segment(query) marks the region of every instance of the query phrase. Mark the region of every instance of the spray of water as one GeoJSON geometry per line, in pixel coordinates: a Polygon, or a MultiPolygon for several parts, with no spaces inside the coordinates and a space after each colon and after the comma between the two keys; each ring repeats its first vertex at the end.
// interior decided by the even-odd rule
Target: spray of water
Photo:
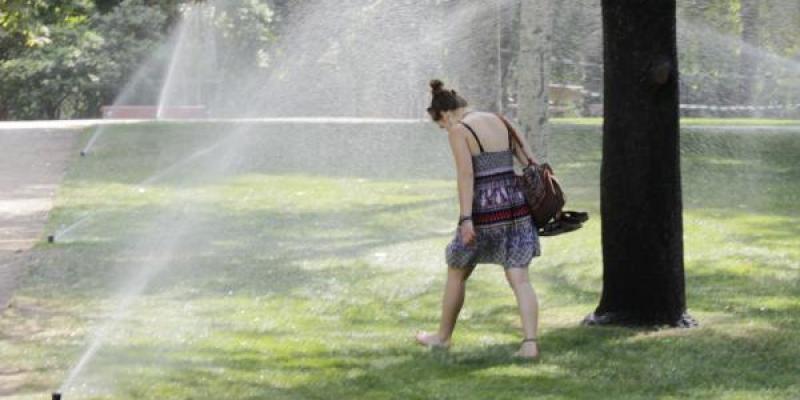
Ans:
{"type": "MultiPolygon", "coordinates": [[[[696,52],[702,55],[700,62],[693,65],[699,66],[700,70],[682,70],[684,85],[683,103],[698,103],[713,106],[712,110],[748,112],[752,115],[757,115],[756,111],[767,110],[792,110],[797,108],[798,101],[786,100],[774,88],[796,86],[800,73],[800,61],[778,55],[764,48],[745,43],[740,36],[721,33],[705,23],[683,18],[678,18],[679,45],[697,47],[696,52]],[[743,76],[739,67],[744,59],[756,64],[758,72],[753,76],[743,76]],[[741,85],[752,80],[753,89],[758,93],[752,99],[740,101],[742,90],[748,90],[741,85]],[[768,107],[775,104],[782,107],[768,107]],[[723,71],[708,73],[706,71],[723,71]]],[[[711,107],[700,107],[705,111],[711,107]]]]}
{"type": "MultiPolygon", "coordinates": [[[[360,124],[417,124],[424,115],[427,79],[441,75],[442,43],[437,40],[446,36],[441,26],[448,26],[463,33],[469,31],[470,21],[451,20],[449,25],[433,23],[432,19],[444,20],[444,15],[429,15],[424,7],[405,2],[371,3],[371,8],[349,7],[324,1],[315,1],[300,5],[293,11],[294,21],[288,25],[273,49],[273,63],[268,69],[257,65],[239,71],[236,76],[226,76],[210,68],[195,68],[201,59],[216,58],[217,50],[199,46],[214,46],[216,40],[194,40],[221,36],[211,21],[220,5],[214,2],[189,7],[182,22],[161,49],[175,49],[165,73],[159,101],[159,116],[163,117],[169,107],[191,104],[193,96],[186,88],[196,88],[204,82],[220,82],[213,92],[194,97],[208,99],[210,114],[223,117],[256,118],[279,124],[360,124]]],[[[185,215],[199,210],[178,207],[190,200],[178,196],[171,201],[172,209],[181,208],[182,219],[166,213],[152,221],[152,233],[131,240],[129,251],[143,257],[129,257],[123,269],[132,273],[118,291],[116,306],[108,319],[96,327],[86,350],[69,373],[61,388],[64,392],[73,387],[92,360],[101,350],[106,339],[127,316],[131,308],[146,289],[149,283],[169,265],[174,251],[192,230],[192,218],[185,215]]],[[[219,141],[195,152],[143,181],[140,185],[149,185],[191,164],[194,178],[202,180],[239,167],[238,155],[256,135],[254,124],[242,123],[221,134],[219,141]]],[[[117,104],[125,104],[127,92],[134,92],[141,80],[158,69],[158,57],[154,56],[127,87],[117,104]]],[[[478,8],[471,6],[448,18],[475,18],[478,8]]],[[[469,46],[463,34],[450,43],[451,47],[469,46]]],[[[97,130],[84,151],[90,151],[104,131],[97,130]]],[[[88,221],[86,216],[61,234],[72,233],[88,221]]],[[[448,75],[455,80],[461,72],[468,73],[470,68],[453,68],[448,75]]],[[[470,60],[469,52],[465,50],[461,60],[470,60]]],[[[208,65],[217,65],[217,60],[210,60],[208,65]]]]}
{"type": "MultiPolygon", "coordinates": [[[[156,116],[156,119],[162,119],[167,100],[168,91],[171,86],[175,78],[175,73],[183,54],[182,50],[184,46],[186,34],[186,27],[189,23],[185,17],[178,23],[176,44],[170,61],[168,65],[168,69],[165,77],[165,81],[162,87],[159,97],[156,116]]],[[[194,14],[191,10],[186,12],[190,15],[194,14]]]]}
{"type": "MultiPolygon", "coordinates": [[[[173,30],[164,43],[159,46],[154,51],[149,58],[142,63],[133,76],[125,85],[113,102],[111,106],[141,104],[148,101],[146,99],[152,81],[163,81],[161,70],[165,59],[169,59],[170,50],[176,46],[174,44],[181,30],[173,30]]],[[[108,124],[101,124],[96,126],[90,138],[81,151],[81,155],[89,155],[99,140],[108,129],[108,124]]]]}
{"type": "MultiPolygon", "coordinates": [[[[292,2],[290,19],[269,53],[270,65],[234,65],[235,75],[221,68],[225,60],[249,59],[230,53],[214,20],[225,3],[219,0],[192,5],[163,49],[174,49],[168,66],[152,61],[163,68],[143,68],[126,90],[134,91],[138,81],[155,70],[164,77],[158,103],[159,117],[164,117],[169,107],[203,104],[215,118],[238,118],[243,122],[221,133],[218,141],[194,152],[141,182],[140,186],[152,185],[177,171],[192,167],[192,178],[201,181],[251,168],[255,162],[241,156],[259,136],[264,125],[245,123],[256,121],[283,126],[335,125],[354,126],[361,132],[377,125],[398,124],[412,126],[425,119],[425,104],[429,99],[426,82],[433,77],[441,77],[464,93],[477,108],[489,108],[498,102],[497,93],[485,94],[476,88],[497,86],[499,62],[497,52],[484,52],[474,38],[497,41],[497,26],[490,21],[516,2],[499,0],[496,7],[483,7],[480,2],[460,2],[449,10],[445,7],[433,8],[407,1],[347,3],[324,1],[292,2]]],[[[124,269],[133,272],[119,290],[115,308],[108,319],[96,327],[86,350],[71,370],[61,389],[65,392],[76,383],[103,346],[105,339],[126,316],[154,278],[163,273],[173,260],[174,253],[192,234],[193,214],[206,210],[201,206],[183,207],[192,200],[178,194],[170,203],[169,211],[152,220],[150,233],[133,239],[128,251],[141,257],[129,257],[124,269]]],[[[277,153],[285,163],[301,165],[302,150],[315,144],[318,139],[307,138],[299,146],[277,153]]],[[[390,145],[382,149],[362,149],[357,142],[345,155],[356,158],[391,150],[390,145]]],[[[287,129],[284,135],[290,139],[308,137],[287,129]]],[[[103,131],[99,129],[84,150],[88,151],[103,131]]],[[[62,233],[76,231],[82,220],[62,233]]],[[[344,150],[324,149],[330,153],[344,150]]]]}

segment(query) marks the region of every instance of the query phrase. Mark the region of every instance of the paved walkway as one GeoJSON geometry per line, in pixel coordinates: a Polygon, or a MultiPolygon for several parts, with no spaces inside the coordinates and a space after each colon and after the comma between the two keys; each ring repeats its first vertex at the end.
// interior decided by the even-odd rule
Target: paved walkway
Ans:
{"type": "Polygon", "coordinates": [[[33,124],[17,123],[12,124],[2,123],[0,127],[0,312],[8,305],[22,270],[28,260],[28,251],[40,238],[57,189],[61,183],[69,161],[78,151],[78,133],[73,129],[56,129],[33,124]]]}

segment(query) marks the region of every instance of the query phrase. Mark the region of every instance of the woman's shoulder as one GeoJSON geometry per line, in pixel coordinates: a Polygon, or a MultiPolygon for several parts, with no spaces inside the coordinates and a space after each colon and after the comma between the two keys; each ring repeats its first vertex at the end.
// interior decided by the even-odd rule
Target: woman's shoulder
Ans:
{"type": "Polygon", "coordinates": [[[488,122],[490,123],[498,120],[497,114],[490,112],[484,111],[474,110],[465,115],[464,121],[468,123],[471,121],[476,122],[488,122]]]}
{"type": "Polygon", "coordinates": [[[482,126],[488,128],[492,130],[496,130],[504,126],[503,121],[499,118],[497,114],[493,112],[479,111],[471,111],[463,120],[468,124],[472,123],[473,125],[482,126]]]}

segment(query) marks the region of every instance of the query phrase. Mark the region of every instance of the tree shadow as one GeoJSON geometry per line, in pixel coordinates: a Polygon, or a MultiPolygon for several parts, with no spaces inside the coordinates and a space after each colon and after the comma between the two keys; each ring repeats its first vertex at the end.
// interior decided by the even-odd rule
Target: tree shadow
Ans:
{"type": "MultiPolygon", "coordinates": [[[[176,363],[165,370],[163,380],[171,385],[216,398],[226,395],[244,399],[254,399],[269,395],[285,398],[487,398],[518,398],[522,396],[550,396],[591,399],[599,396],[617,398],[643,398],[663,396],[703,397],[712,381],[715,393],[748,391],[769,393],[797,388],[792,367],[800,353],[796,348],[786,349],[787,340],[766,334],[738,337],[700,330],[684,331],[607,328],[570,327],[551,330],[541,336],[542,359],[534,363],[515,361],[509,355],[516,348],[517,343],[469,346],[449,352],[427,351],[406,341],[394,340],[391,345],[377,347],[355,341],[345,348],[326,348],[324,335],[308,349],[294,345],[294,350],[276,355],[269,350],[232,351],[211,347],[200,349],[188,356],[177,351],[168,357],[176,363]],[[302,376],[298,383],[281,383],[281,374],[302,376]],[[264,371],[269,376],[253,377],[255,371],[264,371]]],[[[131,371],[142,370],[151,362],[142,349],[126,349],[124,353],[141,355],[139,359],[127,360],[116,367],[131,371]]],[[[126,385],[124,376],[121,392],[148,394],[147,388],[126,385]]],[[[137,382],[132,373],[131,383],[137,382]]]]}

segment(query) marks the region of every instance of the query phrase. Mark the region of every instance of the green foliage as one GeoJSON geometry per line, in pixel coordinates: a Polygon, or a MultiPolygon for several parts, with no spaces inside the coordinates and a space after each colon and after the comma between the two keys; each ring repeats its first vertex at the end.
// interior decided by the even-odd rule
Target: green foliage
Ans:
{"type": "Polygon", "coordinates": [[[90,96],[97,93],[101,61],[95,57],[104,40],[85,25],[76,25],[68,28],[57,25],[49,30],[49,45],[30,47],[19,57],[3,62],[0,66],[0,80],[3,84],[0,88],[0,97],[7,107],[12,107],[10,117],[19,119],[36,118],[58,118],[62,116],[62,107],[68,100],[77,101],[91,101],[90,96]]]}
{"type": "Polygon", "coordinates": [[[219,69],[222,73],[221,80],[234,85],[241,85],[236,90],[244,94],[241,98],[250,98],[248,91],[257,90],[248,83],[236,78],[244,71],[268,67],[272,62],[269,46],[274,38],[270,30],[274,15],[269,6],[260,0],[233,0],[224,3],[219,9],[215,10],[214,23],[222,34],[218,39],[218,57],[219,69]]]}
{"type": "MultiPolygon", "coordinates": [[[[93,20],[93,27],[104,40],[98,51],[94,56],[100,61],[102,68],[97,72],[100,86],[100,99],[103,104],[111,104],[122,88],[147,58],[152,56],[155,50],[165,37],[165,29],[168,17],[166,13],[157,7],[148,6],[144,0],[123,0],[120,5],[107,14],[97,15],[93,20]]],[[[157,79],[151,79],[150,90],[155,90],[157,79]]]]}
{"type": "Polygon", "coordinates": [[[42,46],[50,43],[51,26],[55,25],[68,26],[74,26],[84,21],[87,14],[93,9],[93,3],[89,0],[0,0],[0,31],[3,35],[23,37],[27,46],[42,46]]]}
{"type": "MultiPolygon", "coordinates": [[[[758,5],[756,16],[757,44],[750,50],[751,58],[742,57],[742,5],[745,0],[683,0],[677,2],[680,70],[681,68],[681,101],[685,103],[716,104],[738,104],[745,102],[758,105],[777,104],[794,104],[800,102],[800,72],[797,68],[797,58],[800,54],[800,4],[795,0],[774,0],[753,2],[758,5]],[[743,70],[743,63],[757,64],[753,99],[743,101],[740,95],[747,84],[747,76],[743,70]]],[[[562,1],[554,10],[553,56],[558,60],[553,63],[551,78],[552,83],[582,84],[589,90],[599,92],[602,73],[597,67],[561,63],[561,59],[593,63],[601,62],[600,1],[562,1]]],[[[767,116],[798,116],[791,113],[775,114],[767,116]]]]}
{"type": "MultiPolygon", "coordinates": [[[[74,118],[97,116],[101,105],[111,104],[139,68],[149,59],[155,71],[161,71],[169,60],[155,51],[164,41],[167,31],[176,25],[182,9],[189,6],[187,0],[65,0],[47,1],[0,0],[0,107],[0,119],[74,118]]],[[[274,14],[264,0],[237,0],[224,2],[213,14],[213,22],[222,29],[219,40],[219,70],[236,77],[243,69],[269,66],[270,58],[268,47],[273,38],[270,28],[274,14]]],[[[159,73],[148,73],[137,86],[132,101],[152,103],[157,96],[161,77],[159,73]]]]}
{"type": "MultiPolygon", "coordinates": [[[[91,116],[97,113],[101,104],[112,100],[118,90],[152,49],[163,37],[165,17],[158,8],[148,7],[143,0],[126,0],[107,14],[88,13],[93,9],[88,5],[58,8],[55,1],[40,9],[33,7],[27,10],[39,17],[38,22],[46,23],[47,37],[23,44],[6,41],[8,58],[0,63],[0,115],[5,108],[6,117],[14,119],[53,119],[91,116]]],[[[20,10],[16,15],[29,15],[20,10]]]]}

